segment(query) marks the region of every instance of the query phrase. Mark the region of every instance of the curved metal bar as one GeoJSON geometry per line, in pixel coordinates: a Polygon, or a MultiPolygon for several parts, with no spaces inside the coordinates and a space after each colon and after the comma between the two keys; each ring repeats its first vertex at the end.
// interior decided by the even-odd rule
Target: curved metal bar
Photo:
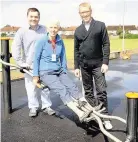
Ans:
{"type": "MultiPolygon", "coordinates": [[[[94,115],[93,117],[93,113],[91,113],[90,117],[86,118],[85,120],[86,122],[90,122],[91,120],[95,120],[94,115]]],[[[104,111],[106,109],[104,108],[98,111],[100,113],[104,111]]]]}
{"type": "Polygon", "coordinates": [[[1,59],[0,58],[0,62],[5,65],[15,67],[19,69],[21,69],[21,67],[14,64],[8,63],[4,61],[1,59]]]}
{"type": "MultiPolygon", "coordinates": [[[[93,110],[93,112],[92,112],[90,117],[85,119],[87,120],[85,121],[89,121],[93,119],[96,119],[100,128],[100,129],[103,133],[104,134],[111,139],[116,142],[123,142],[121,141],[117,138],[105,130],[103,126],[102,119],[101,121],[100,116],[102,118],[115,119],[119,120],[124,123],[126,123],[126,120],[123,119],[117,116],[111,116],[100,114],[100,111],[101,113],[104,109],[97,111],[93,110]]],[[[4,61],[0,59],[0,61],[1,63],[6,65],[9,66],[15,67],[19,69],[21,69],[21,67],[16,65],[5,62],[4,61]]],[[[31,76],[33,76],[33,74],[29,71],[25,69],[22,70],[31,76]]],[[[87,110],[85,109],[87,108],[84,109],[83,107],[83,111],[87,110]]],[[[75,102],[75,99],[74,100],[75,102]]],[[[77,104],[77,101],[76,102],[77,104]]]]}
{"type": "Polygon", "coordinates": [[[126,124],[126,120],[117,116],[111,116],[103,114],[98,113],[100,112],[93,111],[94,114],[102,118],[113,119],[119,120],[120,121],[126,124]]]}
{"type": "MultiPolygon", "coordinates": [[[[0,62],[5,65],[13,67],[16,67],[17,69],[21,69],[21,67],[17,65],[9,63],[6,62],[1,59],[0,58],[0,62]]],[[[25,69],[22,70],[31,76],[33,76],[33,74],[27,70],[25,69]]]]}
{"type": "Polygon", "coordinates": [[[104,129],[103,124],[100,118],[95,114],[93,114],[93,115],[97,121],[99,125],[100,129],[103,133],[104,134],[115,142],[123,142],[108,132],[104,129]]]}
{"type": "MultiPolygon", "coordinates": [[[[8,63],[4,61],[1,59],[0,58],[0,63],[1,63],[8,66],[15,67],[18,69],[22,69],[20,66],[14,64],[8,63]]],[[[45,86],[43,83],[37,83],[37,87],[43,89],[45,86]]],[[[32,72],[29,71],[25,69],[22,70],[29,75],[33,77],[33,76],[32,72]]]]}

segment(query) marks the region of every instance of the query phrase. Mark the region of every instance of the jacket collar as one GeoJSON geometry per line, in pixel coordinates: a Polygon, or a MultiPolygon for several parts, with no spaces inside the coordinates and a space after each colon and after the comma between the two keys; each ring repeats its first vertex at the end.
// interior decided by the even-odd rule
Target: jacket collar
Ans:
{"type": "Polygon", "coordinates": [[[86,33],[85,34],[85,36],[83,40],[84,40],[88,37],[91,32],[91,30],[92,32],[96,21],[92,18],[90,25],[89,30],[87,31],[84,24],[83,23],[81,24],[82,32],[86,33]]]}
{"type": "MultiPolygon", "coordinates": [[[[55,40],[55,42],[58,42],[62,40],[60,36],[57,34],[55,40]]],[[[50,41],[49,36],[48,37],[49,33],[47,33],[47,37],[48,41],[50,41]]]]}

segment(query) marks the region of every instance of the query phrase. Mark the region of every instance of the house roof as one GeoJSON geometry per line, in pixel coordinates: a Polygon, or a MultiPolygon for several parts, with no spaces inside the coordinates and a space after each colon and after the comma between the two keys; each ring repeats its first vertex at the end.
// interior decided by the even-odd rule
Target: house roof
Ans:
{"type": "MultiPolygon", "coordinates": [[[[107,26],[107,30],[109,31],[113,31],[116,30],[117,31],[119,29],[123,29],[123,26],[121,25],[117,25],[119,26],[107,26]]],[[[137,30],[136,26],[134,25],[125,25],[124,28],[126,30],[137,30]]]]}
{"type": "Polygon", "coordinates": [[[61,31],[75,31],[77,27],[78,26],[72,26],[70,27],[63,27],[62,26],[61,31]]]}
{"type": "Polygon", "coordinates": [[[8,26],[6,26],[0,29],[1,32],[11,32],[15,31],[15,32],[21,27],[8,26]]]}
{"type": "MultiPolygon", "coordinates": [[[[8,25],[0,29],[1,32],[11,32],[15,31],[15,32],[21,27],[17,27],[8,25]]],[[[112,26],[107,26],[107,30],[110,31],[114,31],[115,30],[116,31],[121,28],[122,30],[123,28],[123,26],[121,25],[116,25],[118,26],[114,25],[110,25],[112,26]]],[[[60,31],[75,31],[77,27],[78,26],[72,26],[70,27],[62,27],[61,26],[60,31]]],[[[125,25],[124,28],[126,30],[138,30],[138,26],[137,28],[135,25],[125,25]]]]}

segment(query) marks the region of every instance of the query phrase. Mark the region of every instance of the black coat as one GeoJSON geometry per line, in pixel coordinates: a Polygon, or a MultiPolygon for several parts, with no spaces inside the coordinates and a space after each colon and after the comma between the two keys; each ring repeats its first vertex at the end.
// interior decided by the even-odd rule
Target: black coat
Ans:
{"type": "Polygon", "coordinates": [[[92,64],[96,64],[101,62],[108,65],[109,61],[110,49],[110,43],[106,27],[104,23],[93,19],[92,20],[90,24],[89,30],[87,31],[84,24],[83,23],[75,30],[74,39],[74,59],[75,69],[79,68],[81,64],[82,63],[86,63],[90,62],[92,64]]]}

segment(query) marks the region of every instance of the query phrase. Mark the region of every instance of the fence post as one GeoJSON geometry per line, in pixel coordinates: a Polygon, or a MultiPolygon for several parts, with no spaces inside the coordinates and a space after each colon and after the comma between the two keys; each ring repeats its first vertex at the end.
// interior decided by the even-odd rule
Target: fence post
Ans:
{"type": "MultiPolygon", "coordinates": [[[[3,64],[2,65],[2,73],[3,89],[3,97],[4,113],[4,119],[6,120],[11,112],[12,112],[12,106],[11,91],[11,86],[10,71],[10,67],[3,64]]],[[[9,45],[9,42],[10,38],[1,38],[1,52],[3,55],[3,61],[7,62],[8,64],[10,61],[9,45]]]]}
{"type": "Polygon", "coordinates": [[[127,94],[126,92],[127,102],[127,137],[125,142],[138,142],[138,93],[132,92],[128,92],[127,94]]]}

